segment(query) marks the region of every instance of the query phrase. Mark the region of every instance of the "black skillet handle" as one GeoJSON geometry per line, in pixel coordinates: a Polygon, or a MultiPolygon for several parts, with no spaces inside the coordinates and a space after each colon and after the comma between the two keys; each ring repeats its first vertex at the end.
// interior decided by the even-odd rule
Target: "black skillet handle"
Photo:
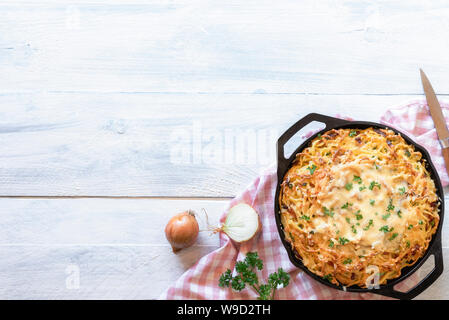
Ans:
{"type": "Polygon", "coordinates": [[[431,253],[428,258],[433,254],[435,258],[435,265],[433,270],[423,279],[415,286],[407,292],[402,292],[394,290],[394,287],[388,288],[390,287],[373,290],[373,294],[374,293],[398,299],[409,300],[414,298],[425,290],[432,284],[436,281],[438,277],[442,274],[443,270],[443,257],[442,250],[441,237],[442,236],[438,235],[433,246],[431,249],[431,253]]]}
{"type": "Polygon", "coordinates": [[[323,123],[326,125],[326,129],[330,129],[342,125],[349,123],[350,121],[342,119],[327,116],[320,114],[314,113],[310,113],[298,121],[293,125],[278,139],[277,144],[277,152],[278,172],[278,179],[283,179],[279,175],[285,173],[289,165],[290,161],[289,159],[285,159],[284,152],[284,146],[292,136],[293,136],[299,131],[311,122],[315,121],[323,123]]]}

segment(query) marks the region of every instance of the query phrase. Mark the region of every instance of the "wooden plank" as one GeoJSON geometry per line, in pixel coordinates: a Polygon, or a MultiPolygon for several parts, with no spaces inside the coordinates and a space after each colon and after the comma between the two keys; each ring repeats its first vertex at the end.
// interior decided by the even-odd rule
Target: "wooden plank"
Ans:
{"type": "MultiPolygon", "coordinates": [[[[171,247],[165,237],[164,228],[169,219],[175,214],[188,210],[194,210],[197,214],[201,230],[207,230],[206,216],[202,211],[202,207],[207,210],[210,224],[217,226],[219,217],[225,208],[227,200],[194,200],[132,199],[5,199],[0,199],[0,246],[7,246],[11,245],[16,246],[83,246],[165,246],[169,252],[171,247]]],[[[196,246],[218,246],[218,236],[205,231],[200,233],[196,246]]]]}
{"type": "Polygon", "coordinates": [[[197,262],[201,257],[218,248],[218,235],[212,235],[208,232],[200,232],[197,243],[191,247],[174,254],[165,238],[164,227],[171,216],[184,210],[191,209],[198,212],[200,228],[206,229],[205,217],[200,212],[201,208],[207,208],[210,224],[218,225],[218,219],[228,201],[196,201],[174,200],[118,199],[0,199],[0,299],[144,299],[155,298],[186,270],[197,262]],[[79,287],[74,279],[79,276],[79,287]]]}
{"type": "MultiPolygon", "coordinates": [[[[0,199],[0,299],[147,299],[156,298],[184,272],[203,256],[219,247],[218,236],[201,233],[198,242],[190,248],[174,255],[164,237],[163,231],[167,221],[173,214],[190,208],[199,212],[203,207],[207,210],[211,223],[216,224],[228,201],[132,199],[0,199]],[[79,287],[76,283],[79,275],[79,287]]],[[[449,298],[447,287],[449,274],[447,272],[420,298],[449,298]]],[[[449,252],[448,221],[444,224],[443,238],[445,263],[448,263],[449,252]]],[[[205,226],[204,217],[200,215],[200,226],[205,226]]],[[[423,269],[423,274],[429,270],[428,266],[423,269]]]]}
{"type": "Polygon", "coordinates": [[[173,196],[196,197],[233,197],[256,177],[262,169],[275,162],[275,142],[284,131],[300,118],[311,112],[347,115],[356,119],[377,121],[389,106],[421,96],[376,96],[233,94],[155,94],[41,93],[0,95],[0,196],[173,196]]]}
{"type": "MultiPolygon", "coordinates": [[[[0,299],[156,299],[169,286],[202,256],[210,252],[213,248],[199,247],[193,247],[180,252],[176,257],[165,247],[126,247],[112,246],[92,247],[86,246],[74,247],[14,247],[2,248],[0,255],[2,261],[0,269],[0,299]],[[79,288],[75,278],[79,274],[79,288]],[[9,267],[4,269],[7,262],[9,267]]],[[[420,295],[416,299],[449,299],[449,273],[446,269],[433,285],[420,295]]],[[[449,254],[449,249],[445,248],[443,253],[446,258],[449,254]]]]}
{"type": "Polygon", "coordinates": [[[197,1],[115,1],[111,4],[95,1],[67,1],[47,2],[38,6],[31,1],[2,3],[0,9],[2,36],[0,40],[0,68],[5,76],[0,79],[0,92],[56,91],[123,92],[229,92],[250,93],[255,92],[360,94],[361,93],[418,94],[422,92],[418,71],[419,66],[425,69],[438,93],[449,93],[444,86],[448,79],[449,69],[446,53],[449,49],[447,17],[449,13],[449,4],[444,0],[425,2],[414,0],[404,2],[316,1],[310,0],[297,3],[286,0],[273,1],[232,1],[209,3],[197,1]]]}

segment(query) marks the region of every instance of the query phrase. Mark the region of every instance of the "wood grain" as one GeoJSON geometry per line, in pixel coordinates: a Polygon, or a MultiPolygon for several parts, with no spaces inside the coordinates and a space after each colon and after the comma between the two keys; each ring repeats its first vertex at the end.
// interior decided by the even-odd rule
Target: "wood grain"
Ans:
{"type": "Polygon", "coordinates": [[[0,95],[0,196],[133,196],[232,197],[254,179],[262,169],[275,162],[275,142],[286,129],[302,117],[311,112],[320,112],[331,115],[346,115],[356,119],[378,121],[381,114],[391,106],[420,96],[369,96],[238,94],[165,94],[32,93],[0,95]]]}
{"type": "MultiPolygon", "coordinates": [[[[43,3],[26,0],[14,0],[0,3],[0,190],[0,299],[140,299],[155,298],[201,257],[218,247],[218,238],[201,235],[198,244],[174,256],[161,231],[170,215],[182,210],[206,208],[212,220],[217,220],[227,201],[175,200],[164,197],[232,197],[242,190],[260,171],[275,160],[274,149],[276,138],[298,119],[310,112],[345,115],[356,119],[376,121],[388,107],[410,99],[423,98],[418,69],[423,68],[431,79],[438,97],[449,95],[447,54],[449,47],[449,4],[444,0],[425,2],[414,0],[404,2],[332,1],[231,1],[210,3],[195,0],[147,1],[48,0],[43,3]],[[80,274],[80,288],[70,290],[66,284],[69,266],[78,266],[80,274]],[[124,199],[127,197],[162,197],[158,199],[124,199]]],[[[417,298],[448,299],[449,275],[446,270],[435,284],[417,298]]],[[[447,262],[449,240],[447,221],[443,228],[444,255],[447,262]]]]}
{"type": "Polygon", "coordinates": [[[198,221],[202,230],[206,229],[207,224],[204,215],[200,213],[202,207],[207,210],[210,224],[218,225],[218,219],[225,207],[226,201],[151,200],[143,199],[0,199],[0,299],[144,299],[155,298],[183,273],[203,256],[219,247],[218,235],[212,235],[208,232],[201,232],[195,245],[178,253],[174,254],[165,238],[164,229],[169,218],[176,213],[189,209],[195,210],[198,214],[198,221]],[[79,288],[67,287],[66,282],[70,275],[72,267],[78,268],[80,281],[79,288]]]}
{"type": "Polygon", "coordinates": [[[233,1],[210,3],[200,1],[115,1],[110,4],[96,1],[65,1],[43,3],[39,5],[29,1],[22,3],[2,2],[0,28],[5,30],[0,38],[0,68],[5,76],[0,79],[0,92],[58,91],[121,92],[180,92],[247,93],[260,92],[277,93],[370,94],[422,94],[418,68],[422,67],[430,77],[437,93],[449,93],[443,84],[447,83],[449,71],[446,54],[449,50],[447,0],[372,3],[368,1],[303,1],[299,4],[291,1],[233,1]]]}

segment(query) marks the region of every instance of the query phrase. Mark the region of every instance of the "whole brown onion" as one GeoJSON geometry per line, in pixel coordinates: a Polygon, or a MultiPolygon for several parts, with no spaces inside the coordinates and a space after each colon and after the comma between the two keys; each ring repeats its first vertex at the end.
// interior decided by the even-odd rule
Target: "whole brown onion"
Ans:
{"type": "Polygon", "coordinates": [[[176,215],[170,219],[165,228],[165,234],[167,239],[171,245],[173,250],[175,253],[184,248],[186,248],[194,244],[197,239],[199,231],[199,226],[193,211],[189,210],[184,212],[183,212],[176,215]]]}

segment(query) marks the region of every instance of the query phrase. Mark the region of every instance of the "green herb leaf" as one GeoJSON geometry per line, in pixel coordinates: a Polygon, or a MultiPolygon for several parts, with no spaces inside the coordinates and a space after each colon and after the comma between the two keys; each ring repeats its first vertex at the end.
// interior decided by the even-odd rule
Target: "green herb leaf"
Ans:
{"type": "Polygon", "coordinates": [[[385,233],[393,231],[394,228],[392,227],[390,228],[386,225],[382,226],[379,230],[379,231],[383,231],[385,233]]]}
{"type": "Polygon", "coordinates": [[[332,217],[334,216],[334,213],[332,207],[329,211],[329,209],[325,207],[322,207],[322,210],[325,215],[332,217]]]}
{"type": "Polygon", "coordinates": [[[348,182],[347,184],[346,182],[345,189],[349,191],[352,189],[353,185],[352,183],[348,182]]]}
{"type": "Polygon", "coordinates": [[[352,263],[352,259],[348,258],[344,260],[343,263],[344,264],[348,264],[352,263]]]}
{"type": "Polygon", "coordinates": [[[359,184],[363,183],[362,182],[362,179],[358,176],[354,175],[353,180],[355,182],[359,184]]]}
{"type": "Polygon", "coordinates": [[[329,240],[329,245],[327,245],[331,248],[335,247],[334,246],[334,242],[331,240],[329,240]]]}
{"type": "Polygon", "coordinates": [[[268,284],[262,284],[261,286],[260,284],[258,291],[259,295],[258,300],[270,300],[271,298],[272,289],[270,285],[268,284]]]}
{"type": "Polygon", "coordinates": [[[323,280],[324,279],[330,282],[332,281],[333,277],[331,274],[326,274],[328,275],[323,276],[323,280]]]}
{"type": "Polygon", "coordinates": [[[398,189],[400,194],[403,195],[406,191],[405,187],[400,188],[398,189]]]}
{"type": "Polygon", "coordinates": [[[302,215],[300,218],[307,221],[310,221],[310,217],[306,216],[307,215],[302,215]]]}
{"type": "Polygon", "coordinates": [[[341,245],[344,245],[350,241],[348,239],[343,237],[339,237],[339,238],[338,240],[341,245]]]}
{"type": "Polygon", "coordinates": [[[376,187],[378,187],[380,190],[381,186],[378,182],[374,181],[372,181],[370,184],[369,189],[372,190],[376,187]]]}
{"type": "Polygon", "coordinates": [[[365,231],[369,229],[373,224],[373,220],[371,219],[370,219],[368,224],[364,229],[365,231]]]}
{"type": "Polygon", "coordinates": [[[375,202],[376,201],[371,199],[370,201],[369,201],[372,206],[374,206],[375,202]]]}
{"type": "Polygon", "coordinates": [[[393,233],[391,237],[389,239],[390,241],[394,239],[398,236],[398,233],[393,233]]]}
{"type": "Polygon", "coordinates": [[[348,209],[348,207],[353,205],[353,203],[349,203],[347,202],[340,208],[343,209],[348,209]]]}
{"type": "Polygon", "coordinates": [[[246,256],[245,261],[248,265],[248,266],[253,267],[251,268],[257,267],[258,270],[262,270],[263,268],[263,261],[259,258],[258,253],[254,252],[248,252],[246,256]]]}
{"type": "Polygon", "coordinates": [[[395,206],[393,205],[393,201],[390,197],[388,208],[387,206],[387,211],[390,211],[394,210],[395,206]]]}
{"type": "Polygon", "coordinates": [[[219,287],[230,287],[234,290],[239,291],[243,290],[248,283],[259,295],[258,299],[264,300],[269,299],[273,299],[275,291],[279,286],[285,287],[289,284],[290,278],[289,274],[285,272],[282,268],[279,268],[277,272],[270,274],[268,280],[268,284],[260,284],[256,273],[254,271],[256,267],[259,271],[263,269],[263,261],[261,260],[256,252],[248,252],[244,260],[236,263],[235,267],[237,275],[233,277],[231,269],[227,269],[220,277],[219,282],[219,287]]]}
{"type": "Polygon", "coordinates": [[[227,269],[221,276],[219,280],[219,286],[222,287],[229,287],[230,284],[232,280],[232,271],[229,269],[227,269]]]}
{"type": "Polygon", "coordinates": [[[310,173],[312,176],[315,171],[317,167],[316,165],[315,167],[314,163],[311,167],[307,167],[307,171],[308,169],[310,173]]]}
{"type": "Polygon", "coordinates": [[[353,137],[357,135],[357,131],[355,130],[351,130],[349,134],[350,137],[353,137]]]}
{"type": "Polygon", "coordinates": [[[359,191],[362,191],[366,189],[366,186],[361,186],[360,188],[359,186],[359,191]]]}

